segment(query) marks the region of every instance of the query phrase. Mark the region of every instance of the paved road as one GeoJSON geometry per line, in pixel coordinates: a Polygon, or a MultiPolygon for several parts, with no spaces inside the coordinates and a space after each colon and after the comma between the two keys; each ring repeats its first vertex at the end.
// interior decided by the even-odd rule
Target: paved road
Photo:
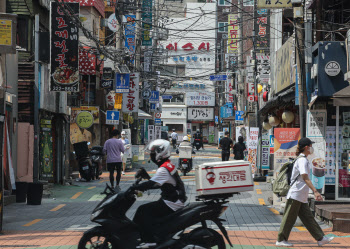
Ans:
{"type": "MultiPolygon", "coordinates": [[[[90,182],[74,182],[74,186],[55,186],[52,190],[51,198],[44,199],[41,206],[31,206],[17,203],[5,207],[4,226],[5,233],[0,238],[0,248],[22,248],[75,249],[83,231],[95,226],[90,220],[90,215],[93,209],[103,197],[100,193],[108,179],[108,174],[104,172],[102,180],[90,182]]],[[[280,223],[281,217],[276,210],[266,205],[269,192],[266,183],[255,183],[255,191],[245,192],[232,198],[229,203],[229,207],[223,216],[227,220],[225,224],[235,248],[273,248],[280,223]]],[[[299,248],[311,248],[316,246],[310,235],[305,231],[305,227],[294,227],[291,239],[299,248]]],[[[194,160],[195,164],[211,161],[219,161],[219,151],[210,148],[205,151],[197,153],[194,160]]],[[[131,219],[140,204],[159,199],[159,190],[153,190],[143,195],[127,213],[131,219]]],[[[195,201],[195,186],[194,171],[189,176],[183,177],[190,202],[195,201]]],[[[337,232],[338,237],[330,248],[350,248],[344,245],[349,245],[350,239],[343,234],[337,232]]],[[[121,187],[124,191],[134,182],[134,172],[128,172],[122,179],[121,187]]],[[[143,166],[153,174],[155,167],[142,163],[138,166],[143,166]]],[[[326,225],[321,223],[322,228],[328,231],[332,231],[326,225]]],[[[177,162],[176,154],[172,155],[172,161],[177,162]]]]}

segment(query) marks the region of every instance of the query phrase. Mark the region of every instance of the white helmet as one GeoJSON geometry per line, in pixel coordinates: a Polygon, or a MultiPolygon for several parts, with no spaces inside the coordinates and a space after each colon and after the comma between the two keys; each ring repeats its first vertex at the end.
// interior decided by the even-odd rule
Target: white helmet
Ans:
{"type": "Polygon", "coordinates": [[[165,159],[169,158],[171,154],[170,143],[169,141],[161,139],[158,139],[151,142],[146,146],[145,151],[147,151],[151,153],[151,158],[154,163],[156,163],[164,160],[165,159]]]}
{"type": "Polygon", "coordinates": [[[121,135],[126,135],[126,133],[127,132],[123,131],[122,130],[121,135]]]}
{"type": "Polygon", "coordinates": [[[187,141],[188,143],[189,139],[188,136],[184,136],[183,139],[183,141],[187,141]]]}

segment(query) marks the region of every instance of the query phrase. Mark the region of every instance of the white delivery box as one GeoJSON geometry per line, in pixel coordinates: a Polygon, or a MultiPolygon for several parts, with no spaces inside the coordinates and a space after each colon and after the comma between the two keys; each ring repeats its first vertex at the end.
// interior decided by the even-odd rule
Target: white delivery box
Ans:
{"type": "Polygon", "coordinates": [[[192,157],[192,147],[190,146],[179,146],[179,158],[186,159],[191,159],[192,157]]]}
{"type": "Polygon", "coordinates": [[[235,161],[230,161],[209,163],[205,163],[195,168],[197,196],[218,195],[224,195],[233,193],[237,192],[250,191],[254,191],[254,184],[253,182],[251,166],[249,162],[241,160],[233,160],[235,161]]]}

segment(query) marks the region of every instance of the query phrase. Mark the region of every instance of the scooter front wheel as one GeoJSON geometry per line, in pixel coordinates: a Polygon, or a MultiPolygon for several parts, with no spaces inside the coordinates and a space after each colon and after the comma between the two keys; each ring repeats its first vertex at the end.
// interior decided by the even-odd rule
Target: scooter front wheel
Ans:
{"type": "Polygon", "coordinates": [[[118,249],[117,245],[111,240],[109,236],[104,233],[102,228],[100,227],[95,227],[91,229],[87,231],[86,231],[80,240],[78,245],[78,249],[118,249]]]}
{"type": "MultiPolygon", "coordinates": [[[[210,228],[200,228],[202,227],[192,230],[189,234],[187,245],[186,249],[189,248],[188,246],[199,246],[200,248],[211,249],[225,249],[226,247],[225,242],[221,234],[210,228]]],[[[195,248],[197,247],[189,247],[191,248],[195,248]]]]}

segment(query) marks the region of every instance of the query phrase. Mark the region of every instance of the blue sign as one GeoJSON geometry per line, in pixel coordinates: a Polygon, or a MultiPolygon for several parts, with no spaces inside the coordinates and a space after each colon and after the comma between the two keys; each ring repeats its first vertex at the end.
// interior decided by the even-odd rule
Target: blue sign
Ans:
{"type": "Polygon", "coordinates": [[[210,80],[213,81],[226,81],[227,79],[227,75],[210,75],[210,80]]]}
{"type": "Polygon", "coordinates": [[[155,103],[151,103],[150,106],[150,110],[151,112],[156,110],[156,104],[155,103]]]}
{"type": "Polygon", "coordinates": [[[220,109],[220,114],[221,118],[227,118],[233,116],[233,109],[231,108],[227,108],[229,107],[222,106],[220,109]]]}
{"type": "Polygon", "coordinates": [[[115,111],[107,110],[106,115],[106,124],[110,124],[114,125],[119,124],[119,111],[115,111]]]}
{"type": "Polygon", "coordinates": [[[135,33],[136,22],[135,24],[136,15],[125,15],[125,18],[127,22],[125,28],[125,46],[130,52],[132,56],[130,58],[132,66],[134,64],[134,60],[135,46],[136,42],[135,41],[135,33]]]}
{"type": "Polygon", "coordinates": [[[161,119],[155,119],[155,125],[161,125],[161,119]]]}
{"type": "Polygon", "coordinates": [[[116,74],[116,93],[129,93],[130,75],[131,74],[116,74]]]}
{"type": "Polygon", "coordinates": [[[219,121],[218,116],[215,116],[215,123],[218,123],[219,121]]]}
{"type": "Polygon", "coordinates": [[[171,95],[162,95],[162,99],[164,100],[165,99],[169,99],[170,100],[174,97],[171,95]]]}
{"type": "Polygon", "coordinates": [[[159,103],[159,91],[151,91],[151,96],[149,100],[149,103],[159,103]]]}
{"type": "Polygon", "coordinates": [[[244,111],[236,111],[235,114],[235,120],[238,121],[244,121],[244,118],[242,117],[244,113],[244,111]]]}

